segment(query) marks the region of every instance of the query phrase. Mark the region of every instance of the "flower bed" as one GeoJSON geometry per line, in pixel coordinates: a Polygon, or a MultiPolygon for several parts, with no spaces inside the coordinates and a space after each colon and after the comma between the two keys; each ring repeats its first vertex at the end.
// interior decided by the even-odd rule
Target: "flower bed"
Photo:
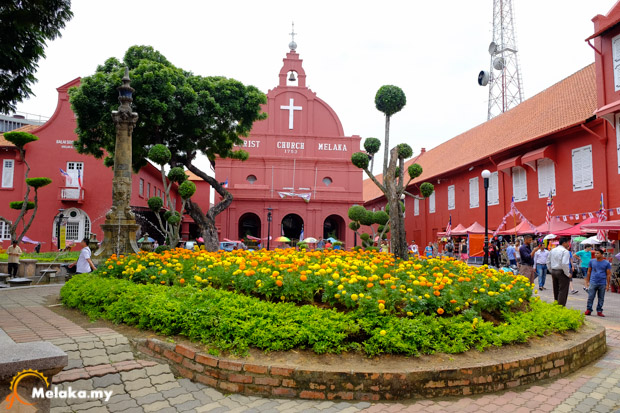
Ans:
{"type": "Polygon", "coordinates": [[[525,341],[532,336],[577,329],[585,319],[579,312],[540,302],[532,293],[532,287],[524,277],[470,266],[458,261],[432,259],[396,262],[390,254],[351,251],[299,252],[294,250],[218,253],[174,249],[161,254],[145,253],[124,257],[113,257],[94,274],[77,276],[63,287],[61,296],[65,305],[78,308],[92,317],[125,323],[168,335],[180,334],[213,346],[213,351],[224,350],[243,353],[251,346],[269,351],[308,348],[318,353],[362,350],[369,356],[385,353],[415,355],[439,352],[454,353],[525,341]]]}

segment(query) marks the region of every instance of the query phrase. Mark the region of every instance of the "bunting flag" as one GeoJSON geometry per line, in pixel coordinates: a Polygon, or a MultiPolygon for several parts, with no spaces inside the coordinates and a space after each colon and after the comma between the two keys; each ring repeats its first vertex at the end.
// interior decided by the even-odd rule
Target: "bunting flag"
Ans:
{"type": "Polygon", "coordinates": [[[503,218],[501,223],[497,229],[493,232],[492,237],[495,237],[503,226],[505,225],[508,217],[513,216],[520,219],[521,221],[525,221],[532,230],[533,233],[537,233],[536,226],[531,223],[516,207],[514,201],[514,196],[511,203],[511,209],[503,218]]]}
{"type": "Polygon", "coordinates": [[[451,235],[451,229],[452,231],[451,222],[451,215],[450,215],[448,224],[446,228],[446,237],[450,237],[451,235]]]}
{"type": "MultiPolygon", "coordinates": [[[[601,193],[600,204],[600,208],[599,212],[598,217],[599,222],[607,221],[607,212],[604,207],[603,193],[601,193]]],[[[600,241],[605,241],[606,239],[606,231],[602,230],[598,230],[597,233],[597,239],[600,241]]]]}
{"type": "Polygon", "coordinates": [[[547,202],[547,206],[546,223],[550,224],[551,219],[552,215],[554,212],[554,207],[552,195],[552,193],[550,190],[549,195],[547,202]]]}

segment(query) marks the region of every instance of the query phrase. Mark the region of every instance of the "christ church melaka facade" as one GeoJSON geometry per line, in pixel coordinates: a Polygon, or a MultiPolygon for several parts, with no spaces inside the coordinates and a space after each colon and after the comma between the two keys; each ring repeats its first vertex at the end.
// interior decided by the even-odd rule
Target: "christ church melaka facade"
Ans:
{"type": "MultiPolygon", "coordinates": [[[[362,204],[362,171],[351,164],[351,155],[359,151],[361,138],[357,136],[345,136],[341,122],[333,109],[306,86],[306,75],[293,41],[279,73],[279,85],[267,93],[267,104],[261,109],[268,115],[267,119],[256,122],[241,148],[250,154],[247,161],[217,159],[216,180],[225,183],[234,199],[229,207],[216,218],[220,239],[238,240],[250,236],[261,239],[265,247],[268,235],[272,236],[271,247],[280,246],[272,240],[282,235],[294,240],[311,237],[318,238],[331,236],[344,242],[347,248],[354,246],[354,233],[348,227],[348,209],[355,204],[362,204]],[[268,222],[268,212],[271,212],[272,222],[268,222]]],[[[216,193],[215,204],[222,199],[216,193]]]]}

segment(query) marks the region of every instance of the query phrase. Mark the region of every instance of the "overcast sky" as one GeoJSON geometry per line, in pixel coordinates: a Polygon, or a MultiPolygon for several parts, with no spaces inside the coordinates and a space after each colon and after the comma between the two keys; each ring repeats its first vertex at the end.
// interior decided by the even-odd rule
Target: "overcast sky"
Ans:
{"type": "MultiPolygon", "coordinates": [[[[401,87],[407,96],[407,106],[391,120],[391,143],[408,142],[418,154],[422,146],[429,149],[485,121],[487,116],[488,89],[477,85],[478,71],[489,70],[490,59],[487,49],[492,37],[492,0],[396,1],[265,1],[73,0],[74,17],[67,25],[61,38],[50,43],[46,50],[47,58],[40,62],[34,91],[36,96],[18,106],[18,111],[51,116],[57,103],[57,87],[75,78],[91,75],[99,64],[113,56],[120,58],[131,45],[152,45],[177,66],[201,75],[223,75],[254,85],[265,92],[277,85],[277,76],[290,43],[291,21],[295,22],[296,40],[307,76],[307,85],[337,112],[347,135],[383,137],[383,116],[374,106],[374,96],[380,85],[391,84],[401,87]]],[[[583,40],[593,33],[592,16],[608,13],[615,0],[514,0],[515,29],[525,99],[529,98],[594,61],[594,52],[583,40]]]]}

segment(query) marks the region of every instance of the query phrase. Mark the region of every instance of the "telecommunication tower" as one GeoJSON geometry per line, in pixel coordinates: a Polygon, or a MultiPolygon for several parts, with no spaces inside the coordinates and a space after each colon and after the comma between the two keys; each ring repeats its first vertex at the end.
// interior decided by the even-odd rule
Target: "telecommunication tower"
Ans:
{"type": "Polygon", "coordinates": [[[489,86],[488,111],[488,120],[520,104],[523,100],[522,83],[519,67],[514,26],[512,0],[493,0],[493,37],[488,49],[490,56],[490,71],[481,71],[478,76],[479,86],[489,86]]]}

